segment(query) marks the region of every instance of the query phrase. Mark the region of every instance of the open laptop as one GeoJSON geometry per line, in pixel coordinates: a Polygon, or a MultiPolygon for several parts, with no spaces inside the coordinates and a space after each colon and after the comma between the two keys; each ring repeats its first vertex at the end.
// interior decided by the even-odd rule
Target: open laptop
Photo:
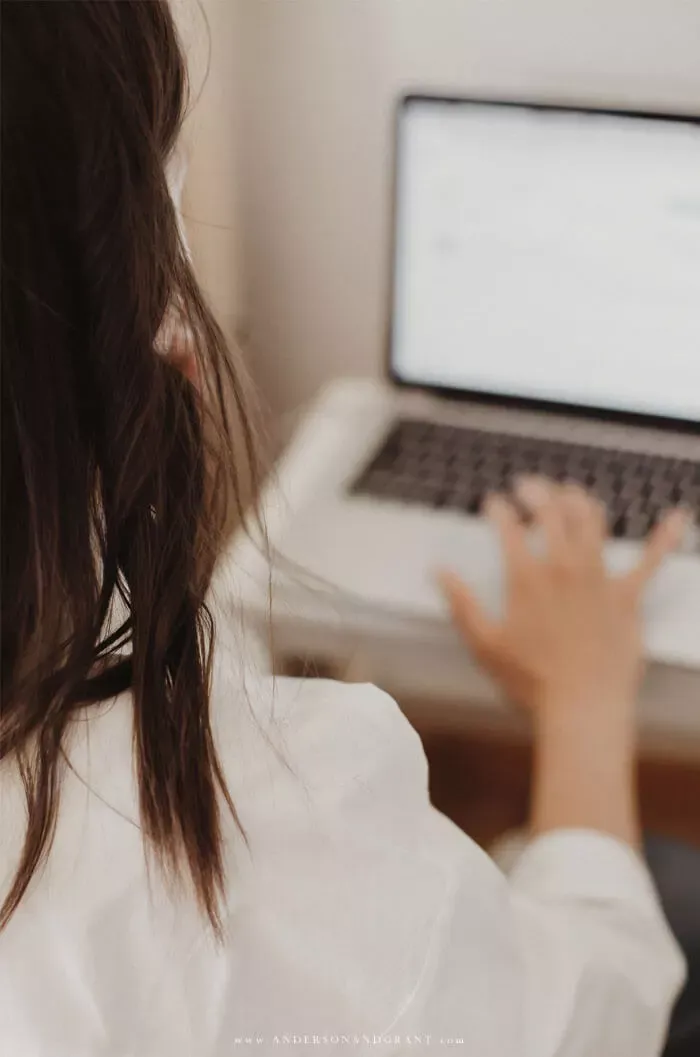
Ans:
{"type": "Polygon", "coordinates": [[[486,493],[508,488],[515,474],[532,473],[579,481],[605,501],[612,533],[606,559],[621,572],[637,560],[641,542],[664,509],[683,503],[697,519],[684,548],[660,573],[648,597],[647,644],[651,657],[700,667],[700,283],[700,117],[495,101],[409,96],[398,107],[388,384],[341,382],[323,393],[289,451],[284,480],[295,481],[290,512],[274,542],[283,557],[332,585],[347,599],[405,618],[447,619],[433,578],[437,567],[456,568],[495,612],[504,594],[499,545],[479,512],[486,493]]]}

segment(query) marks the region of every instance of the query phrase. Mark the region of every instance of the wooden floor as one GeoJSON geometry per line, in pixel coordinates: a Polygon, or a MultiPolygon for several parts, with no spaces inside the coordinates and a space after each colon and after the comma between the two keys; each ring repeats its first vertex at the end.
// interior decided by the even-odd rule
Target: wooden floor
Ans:
{"type": "MultiPolygon", "coordinates": [[[[430,766],[431,792],[434,804],[485,848],[505,830],[524,825],[527,815],[531,766],[531,750],[526,745],[491,734],[459,733],[419,728],[430,766]]],[[[643,760],[638,769],[643,824],[646,831],[680,839],[700,846],[700,765],[660,760],[643,760]]]]}

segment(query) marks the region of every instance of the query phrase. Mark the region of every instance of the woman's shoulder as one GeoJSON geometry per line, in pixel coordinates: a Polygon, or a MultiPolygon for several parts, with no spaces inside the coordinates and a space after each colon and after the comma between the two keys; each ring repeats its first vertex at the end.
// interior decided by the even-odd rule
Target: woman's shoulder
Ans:
{"type": "Polygon", "coordinates": [[[313,678],[290,678],[272,674],[268,648],[231,603],[232,590],[223,567],[218,572],[210,601],[216,628],[211,705],[211,714],[217,744],[226,771],[228,761],[240,771],[242,746],[246,744],[248,759],[267,757],[272,746],[307,773],[339,779],[345,771],[370,766],[380,757],[397,756],[425,770],[425,762],[420,741],[394,700],[375,686],[313,678]]]}
{"type": "Polygon", "coordinates": [[[304,801],[329,806],[367,789],[375,793],[382,788],[391,788],[393,796],[427,798],[427,765],[420,740],[390,695],[369,684],[348,684],[322,679],[300,679],[228,672],[215,681],[211,707],[217,747],[232,793],[245,799],[272,800],[279,808],[279,787],[288,786],[287,804],[295,800],[301,789],[304,801]]]}

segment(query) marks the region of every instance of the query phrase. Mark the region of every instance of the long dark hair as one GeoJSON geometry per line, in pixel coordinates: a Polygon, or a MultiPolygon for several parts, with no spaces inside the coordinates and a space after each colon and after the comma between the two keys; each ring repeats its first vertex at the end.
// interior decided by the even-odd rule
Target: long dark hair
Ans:
{"type": "Polygon", "coordinates": [[[204,913],[216,928],[223,880],[219,808],[230,802],[212,737],[208,708],[213,625],[205,601],[224,530],[255,486],[254,447],[240,379],[192,273],[167,185],[166,164],[176,141],[187,99],[186,67],[166,0],[69,0],[25,3],[2,2],[2,701],[0,759],[16,759],[26,790],[28,825],[19,868],[0,912],[0,927],[8,921],[49,851],[57,819],[64,738],[75,710],[130,689],[133,698],[134,742],[144,840],[165,868],[181,879],[190,878],[204,913]],[[159,348],[167,318],[177,324],[197,360],[199,383],[195,387],[159,348]],[[115,627],[115,599],[125,615],[115,627]]]}

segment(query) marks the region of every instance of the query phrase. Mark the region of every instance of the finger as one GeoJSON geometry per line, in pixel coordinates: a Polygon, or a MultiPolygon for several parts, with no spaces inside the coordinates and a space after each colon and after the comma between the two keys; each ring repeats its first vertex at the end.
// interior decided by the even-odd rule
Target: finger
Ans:
{"type": "Polygon", "coordinates": [[[477,656],[483,656],[491,651],[498,637],[499,627],[486,613],[469,589],[456,574],[448,570],[440,570],[437,575],[438,582],[449,604],[453,620],[468,644],[477,656]]]}
{"type": "Polygon", "coordinates": [[[532,559],[528,548],[525,530],[517,511],[511,502],[500,495],[491,495],[486,500],[484,510],[486,516],[498,533],[503,548],[508,569],[512,570],[523,565],[532,559]]]}
{"type": "Polygon", "coordinates": [[[648,539],[641,559],[638,565],[625,579],[628,585],[634,590],[641,590],[658,569],[663,562],[681,543],[689,521],[689,516],[685,511],[676,509],[666,514],[652,532],[648,539]]]}
{"type": "Polygon", "coordinates": [[[567,557],[570,547],[569,534],[562,504],[560,487],[542,478],[533,476],[519,479],[516,483],[516,496],[530,514],[534,525],[542,531],[545,541],[548,557],[557,561],[567,557]]]}
{"type": "Polygon", "coordinates": [[[603,504],[578,484],[571,482],[564,485],[561,491],[562,503],[569,536],[580,549],[582,554],[589,560],[602,562],[603,548],[607,532],[607,515],[603,504]]]}

